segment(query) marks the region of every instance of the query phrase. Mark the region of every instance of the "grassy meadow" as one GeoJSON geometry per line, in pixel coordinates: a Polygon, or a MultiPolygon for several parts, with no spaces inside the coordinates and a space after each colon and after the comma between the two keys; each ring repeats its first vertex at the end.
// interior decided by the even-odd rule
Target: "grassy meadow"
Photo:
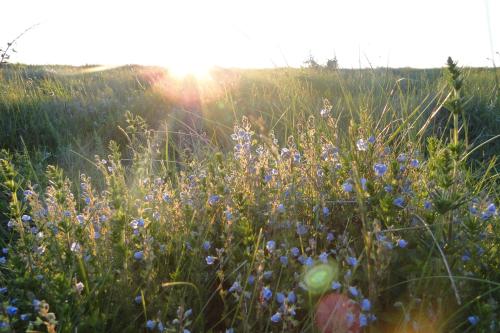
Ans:
{"type": "Polygon", "coordinates": [[[451,63],[441,69],[269,69],[261,70],[213,69],[210,79],[176,78],[162,68],[131,66],[117,68],[9,65],[0,66],[0,243],[3,252],[0,256],[0,332],[456,332],[500,332],[500,235],[499,198],[500,110],[499,69],[459,68],[451,63]]]}

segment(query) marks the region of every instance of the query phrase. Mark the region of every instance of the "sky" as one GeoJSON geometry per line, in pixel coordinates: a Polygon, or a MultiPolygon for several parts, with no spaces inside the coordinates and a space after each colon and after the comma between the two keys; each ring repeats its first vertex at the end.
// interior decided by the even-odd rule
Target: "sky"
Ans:
{"type": "Polygon", "coordinates": [[[341,67],[351,68],[368,67],[412,67],[423,68],[443,66],[448,56],[453,56],[463,66],[491,66],[493,58],[500,65],[500,4],[500,0],[308,0],[301,1],[259,0],[142,0],[138,1],[120,0],[0,0],[0,48],[32,24],[39,24],[23,36],[14,47],[17,51],[10,61],[33,64],[98,64],[107,65],[138,64],[197,69],[213,66],[255,68],[291,66],[299,68],[311,53],[320,64],[336,56],[341,67]]]}

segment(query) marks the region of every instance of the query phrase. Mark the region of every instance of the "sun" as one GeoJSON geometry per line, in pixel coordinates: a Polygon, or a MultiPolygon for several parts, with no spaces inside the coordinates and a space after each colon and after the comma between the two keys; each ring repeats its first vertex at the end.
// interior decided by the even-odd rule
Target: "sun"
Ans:
{"type": "Polygon", "coordinates": [[[179,62],[175,64],[171,64],[166,66],[169,73],[174,77],[178,79],[182,79],[189,76],[194,77],[199,80],[210,80],[211,78],[210,72],[214,67],[214,65],[207,62],[193,61],[187,61],[185,62],[179,62]]]}

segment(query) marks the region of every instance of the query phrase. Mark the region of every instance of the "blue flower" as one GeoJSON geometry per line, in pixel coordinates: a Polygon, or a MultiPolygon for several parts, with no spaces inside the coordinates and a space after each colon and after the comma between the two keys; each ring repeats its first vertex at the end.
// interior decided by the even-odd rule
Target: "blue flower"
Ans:
{"type": "Polygon", "coordinates": [[[204,241],[203,245],[202,246],[205,251],[207,251],[211,248],[211,244],[210,241],[204,241]]]}
{"type": "Polygon", "coordinates": [[[324,263],[327,263],[328,261],[328,254],[326,252],[322,252],[319,256],[319,260],[324,263]]]}
{"type": "Polygon", "coordinates": [[[473,326],[477,325],[479,321],[479,317],[475,315],[471,316],[470,315],[467,319],[469,323],[473,326]]]}
{"type": "Polygon", "coordinates": [[[407,154],[402,153],[398,155],[397,160],[397,161],[401,163],[405,162],[407,158],[406,155],[407,154]]]}
{"type": "Polygon", "coordinates": [[[348,327],[351,327],[354,323],[355,320],[354,315],[352,312],[348,312],[346,316],[347,324],[348,327]]]}
{"type": "Polygon", "coordinates": [[[146,323],[146,325],[147,329],[152,330],[156,327],[156,322],[152,320],[148,320],[146,323]]]}
{"type": "Polygon", "coordinates": [[[133,256],[135,260],[139,260],[138,261],[142,260],[144,256],[144,252],[142,251],[139,251],[135,252],[133,256]]]}
{"type": "Polygon", "coordinates": [[[360,328],[361,327],[366,327],[368,324],[368,320],[365,314],[360,314],[359,319],[360,328]]]}
{"type": "Polygon", "coordinates": [[[275,323],[279,323],[281,320],[281,314],[280,312],[276,312],[271,318],[271,321],[275,323]]]}
{"type": "Polygon", "coordinates": [[[337,281],[333,281],[331,285],[332,290],[338,290],[340,289],[342,285],[337,281]]]}
{"type": "Polygon", "coordinates": [[[366,311],[367,312],[371,310],[371,303],[369,299],[366,298],[361,301],[361,309],[362,311],[366,311]]]}
{"type": "Polygon", "coordinates": [[[351,192],[352,192],[353,188],[352,184],[348,182],[344,182],[342,185],[343,190],[348,193],[351,192]]]}
{"type": "Polygon", "coordinates": [[[267,242],[266,245],[267,250],[271,253],[275,250],[276,246],[276,242],[273,240],[271,240],[267,242]]]}
{"type": "Polygon", "coordinates": [[[233,328],[229,328],[225,330],[225,333],[234,333],[234,329],[233,328]]]}
{"type": "Polygon", "coordinates": [[[7,305],[6,311],[8,315],[9,316],[13,316],[17,314],[18,310],[18,308],[14,306],[10,305],[8,307],[7,305]]]}
{"type": "Polygon", "coordinates": [[[271,299],[273,293],[272,292],[270,288],[266,287],[265,286],[262,290],[261,295],[263,299],[267,301],[271,299]]]}
{"type": "Polygon", "coordinates": [[[292,255],[295,257],[299,256],[300,252],[300,251],[297,247],[293,247],[291,250],[292,255]]]}
{"type": "Polygon", "coordinates": [[[20,318],[22,321],[26,321],[29,320],[30,316],[30,314],[22,314],[21,313],[20,318]]]}
{"type": "Polygon", "coordinates": [[[211,256],[207,256],[205,259],[207,264],[210,265],[214,264],[214,263],[216,259],[216,257],[211,256]]]}
{"type": "Polygon", "coordinates": [[[0,294],[6,294],[8,290],[8,288],[6,287],[1,287],[0,290],[0,294]]]}
{"type": "Polygon", "coordinates": [[[384,189],[387,193],[391,193],[393,191],[393,187],[390,185],[386,185],[385,184],[384,189]]]}
{"type": "Polygon", "coordinates": [[[357,297],[359,294],[359,292],[356,287],[350,286],[348,289],[350,293],[353,297],[357,297]]]}
{"type": "Polygon", "coordinates": [[[134,302],[137,304],[141,304],[142,302],[142,297],[143,296],[139,295],[134,298],[134,302]]]}
{"type": "Polygon", "coordinates": [[[366,187],[367,179],[363,177],[363,178],[360,179],[360,183],[361,183],[362,190],[366,190],[367,189],[366,187]]]}
{"type": "Polygon", "coordinates": [[[313,258],[309,256],[309,257],[306,258],[304,262],[304,265],[309,266],[309,267],[313,265],[314,263],[314,262],[313,258]]]}
{"type": "Polygon", "coordinates": [[[286,256],[280,256],[280,261],[283,266],[287,266],[288,264],[288,257],[286,256]]]}
{"type": "Polygon", "coordinates": [[[424,209],[429,210],[432,208],[432,203],[430,201],[426,200],[425,202],[424,200],[424,209]]]}
{"type": "Polygon", "coordinates": [[[255,280],[255,276],[253,275],[249,275],[248,279],[247,280],[247,281],[249,285],[253,285],[255,280]]]}
{"type": "Polygon", "coordinates": [[[270,280],[272,277],[273,271],[268,270],[270,271],[265,271],[263,274],[263,278],[266,280],[270,280]]]}
{"type": "Polygon", "coordinates": [[[297,300],[295,293],[292,291],[290,291],[287,296],[287,299],[289,303],[295,303],[297,300]]]}
{"type": "Polygon", "coordinates": [[[369,137],[368,140],[369,143],[374,144],[376,140],[374,136],[373,135],[369,137]]]}
{"type": "Polygon", "coordinates": [[[323,210],[323,214],[324,216],[328,216],[330,215],[330,211],[328,207],[323,207],[322,212],[323,210]]]}
{"type": "Polygon", "coordinates": [[[211,205],[215,205],[220,199],[221,198],[217,195],[211,195],[209,198],[208,203],[211,205]]]}
{"type": "Polygon", "coordinates": [[[32,220],[31,216],[27,215],[22,215],[21,220],[24,222],[28,222],[32,220]]]}
{"type": "Polygon", "coordinates": [[[302,236],[306,234],[308,230],[307,226],[304,225],[300,223],[298,223],[296,229],[297,234],[300,236],[302,236]]]}
{"type": "Polygon", "coordinates": [[[327,235],[326,239],[328,242],[332,242],[334,239],[334,234],[331,232],[330,231],[327,235]]]}
{"type": "Polygon", "coordinates": [[[358,139],[356,143],[356,146],[359,151],[366,151],[368,148],[368,142],[365,140],[361,138],[362,139],[358,139]]]}
{"type": "Polygon", "coordinates": [[[420,167],[419,166],[419,161],[416,159],[412,159],[410,163],[410,166],[414,168],[420,167]]]}
{"type": "Polygon", "coordinates": [[[279,292],[276,295],[276,301],[280,304],[284,303],[285,299],[285,295],[283,293],[279,292]]]}
{"type": "Polygon", "coordinates": [[[405,248],[408,244],[409,243],[405,240],[403,239],[399,239],[401,240],[398,240],[398,246],[401,248],[405,248]]]}
{"type": "Polygon", "coordinates": [[[388,168],[387,167],[385,164],[380,163],[376,163],[373,168],[376,176],[381,177],[386,173],[388,168]]]}
{"type": "Polygon", "coordinates": [[[2,256],[1,258],[0,256],[0,264],[6,264],[7,260],[6,257],[2,256]]]}
{"type": "Polygon", "coordinates": [[[285,211],[285,206],[283,204],[279,204],[277,208],[277,211],[280,213],[284,213],[285,211]]]}
{"type": "Polygon", "coordinates": [[[394,198],[393,203],[394,205],[399,207],[403,208],[404,203],[404,199],[401,197],[399,197],[395,199],[394,198]]]}
{"type": "Polygon", "coordinates": [[[229,289],[230,294],[231,293],[236,292],[241,292],[242,290],[241,283],[240,285],[239,281],[235,281],[229,289]]]}
{"type": "Polygon", "coordinates": [[[356,266],[357,264],[357,259],[354,257],[349,257],[345,260],[347,261],[348,265],[352,266],[356,266]]]}

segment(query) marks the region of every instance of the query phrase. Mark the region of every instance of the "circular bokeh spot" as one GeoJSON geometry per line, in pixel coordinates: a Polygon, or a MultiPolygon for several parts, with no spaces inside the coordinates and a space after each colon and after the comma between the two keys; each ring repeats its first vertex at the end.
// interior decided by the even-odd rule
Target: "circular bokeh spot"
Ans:
{"type": "Polygon", "coordinates": [[[323,293],[329,290],[332,281],[338,278],[338,265],[334,262],[326,264],[320,264],[312,267],[307,270],[304,275],[304,283],[311,294],[318,294],[323,293]]]}
{"type": "Polygon", "coordinates": [[[316,309],[315,318],[315,322],[318,328],[321,333],[357,333],[362,332],[359,323],[360,308],[357,303],[344,294],[331,293],[322,297],[319,301],[316,309]]]}

